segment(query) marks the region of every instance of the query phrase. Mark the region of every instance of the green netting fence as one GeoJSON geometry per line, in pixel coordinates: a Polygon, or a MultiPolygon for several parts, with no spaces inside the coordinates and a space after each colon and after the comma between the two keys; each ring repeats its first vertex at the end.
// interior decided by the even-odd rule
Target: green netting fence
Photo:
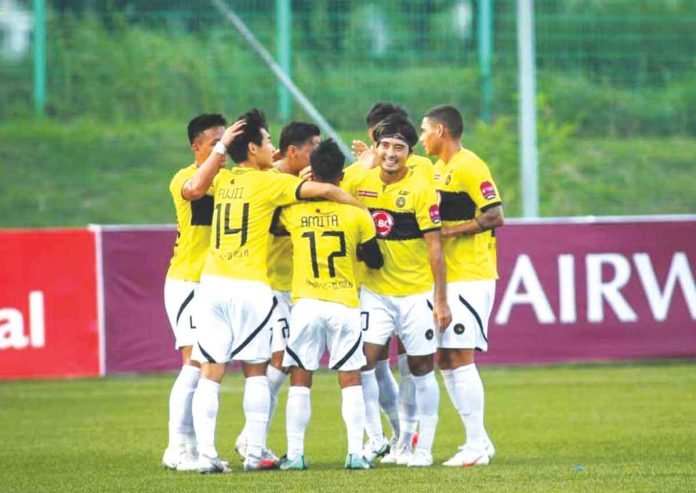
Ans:
{"type": "MultiPolygon", "coordinates": [[[[388,0],[376,1],[338,0],[229,0],[225,2],[275,57],[278,53],[279,21],[287,21],[289,42],[281,47],[289,54],[288,68],[294,81],[332,125],[341,130],[361,130],[367,109],[378,99],[402,103],[416,119],[430,106],[446,102],[458,106],[472,123],[487,114],[494,120],[517,113],[516,0],[388,0]],[[493,53],[488,65],[480,56],[481,43],[490,38],[493,53]],[[493,14],[489,30],[481,24],[482,9],[489,6],[493,14]],[[289,13],[279,16],[283,2],[289,13]]],[[[221,111],[232,117],[255,105],[264,109],[273,121],[307,117],[297,104],[284,105],[276,79],[221,13],[208,0],[56,0],[47,2],[47,73],[45,114],[50,118],[69,119],[85,116],[107,120],[186,119],[201,111],[221,111]]],[[[535,7],[539,118],[573,125],[579,135],[696,135],[696,2],[689,0],[536,0],[535,7]]],[[[24,49],[8,47],[18,35],[10,20],[20,13],[32,15],[32,1],[4,1],[0,16],[2,55],[0,59],[0,121],[32,116],[34,109],[33,51],[30,37],[24,49]]]]}

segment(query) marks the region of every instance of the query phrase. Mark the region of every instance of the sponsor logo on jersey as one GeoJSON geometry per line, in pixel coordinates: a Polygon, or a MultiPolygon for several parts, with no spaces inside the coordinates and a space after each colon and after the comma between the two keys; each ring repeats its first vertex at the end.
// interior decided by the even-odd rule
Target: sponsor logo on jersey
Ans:
{"type": "Polygon", "coordinates": [[[437,204],[430,206],[429,211],[430,217],[432,222],[437,224],[441,222],[440,215],[439,206],[437,204]]]}
{"type": "Polygon", "coordinates": [[[358,196],[370,197],[371,198],[376,198],[378,197],[378,193],[376,192],[365,190],[358,190],[357,193],[358,196]]]}
{"type": "Polygon", "coordinates": [[[490,181],[485,181],[480,184],[480,190],[483,196],[487,200],[493,200],[496,196],[496,192],[495,188],[490,181]]]}
{"type": "Polygon", "coordinates": [[[392,229],[394,225],[394,219],[392,215],[385,211],[374,211],[372,215],[377,233],[380,237],[384,237],[388,236],[392,229]]]}

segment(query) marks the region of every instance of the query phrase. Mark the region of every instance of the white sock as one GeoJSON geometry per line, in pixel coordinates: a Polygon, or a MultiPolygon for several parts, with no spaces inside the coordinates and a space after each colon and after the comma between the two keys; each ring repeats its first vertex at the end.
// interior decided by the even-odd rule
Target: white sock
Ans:
{"type": "Polygon", "coordinates": [[[484,391],[482,382],[475,363],[457,368],[452,371],[458,403],[457,407],[465,426],[466,430],[467,440],[466,444],[477,449],[483,449],[485,446],[485,441],[487,436],[484,425],[484,391]]]}
{"type": "Polygon", "coordinates": [[[311,417],[311,407],[310,388],[301,386],[290,386],[288,394],[286,412],[287,452],[287,459],[292,460],[304,454],[304,444],[305,432],[311,417]]]}
{"type": "Polygon", "coordinates": [[[362,386],[357,385],[348,387],[342,389],[342,416],[346,427],[348,440],[348,453],[362,455],[362,442],[365,425],[365,406],[362,386]]]}
{"type": "Polygon", "coordinates": [[[388,417],[392,430],[392,435],[398,437],[400,433],[398,405],[399,389],[397,382],[392,373],[388,360],[379,360],[376,365],[375,373],[379,389],[379,403],[382,409],[388,417]]]}
{"type": "Polygon", "coordinates": [[[192,409],[193,421],[198,447],[199,454],[215,459],[218,455],[215,446],[215,434],[216,422],[219,405],[219,398],[220,384],[211,380],[200,378],[192,399],[192,409]]]}
{"type": "Polygon", "coordinates": [[[440,371],[443,377],[444,383],[450,399],[457,412],[462,420],[463,425],[465,425],[461,411],[459,401],[455,387],[454,376],[452,370],[448,370],[442,369],[440,371]]]}
{"type": "Polygon", "coordinates": [[[169,448],[178,448],[183,446],[187,438],[194,434],[192,411],[191,411],[193,395],[200,378],[200,369],[190,365],[183,365],[179,374],[171,389],[169,401],[169,448]]]}
{"type": "Polygon", "coordinates": [[[365,413],[366,417],[365,428],[369,438],[377,443],[384,439],[379,406],[379,389],[375,374],[375,370],[361,371],[361,377],[365,407],[365,413]]]}
{"type": "Polygon", "coordinates": [[[398,406],[400,425],[400,433],[399,440],[403,443],[410,443],[418,425],[417,416],[417,410],[415,400],[415,388],[412,375],[409,368],[406,354],[400,354],[398,357],[398,367],[400,376],[399,385],[399,395],[398,406]]]}
{"type": "Polygon", "coordinates": [[[424,376],[412,376],[416,390],[416,404],[418,409],[419,425],[420,433],[417,448],[431,452],[438,420],[439,396],[439,387],[433,370],[424,376]]]}
{"type": "Polygon", "coordinates": [[[270,401],[269,416],[267,428],[267,435],[278,401],[278,394],[287,376],[286,374],[269,364],[267,368],[266,376],[268,377],[270,396],[270,401]]]}
{"type": "Polygon", "coordinates": [[[247,441],[247,455],[254,457],[261,457],[262,452],[266,445],[266,430],[268,421],[270,402],[270,395],[268,379],[265,375],[261,376],[246,377],[245,381],[245,385],[243,401],[243,405],[246,421],[245,429],[247,441]]]}

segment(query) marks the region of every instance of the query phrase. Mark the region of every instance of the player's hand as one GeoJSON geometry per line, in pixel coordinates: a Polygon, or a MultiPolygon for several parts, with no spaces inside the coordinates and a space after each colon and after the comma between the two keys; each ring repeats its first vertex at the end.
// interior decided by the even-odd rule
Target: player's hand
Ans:
{"type": "Polygon", "coordinates": [[[370,149],[367,144],[360,140],[353,140],[351,148],[353,156],[359,160],[363,153],[370,149]]]}
{"type": "Polygon", "coordinates": [[[441,333],[451,324],[452,318],[449,306],[446,300],[440,301],[435,301],[434,305],[433,314],[435,324],[437,328],[441,333]]]}
{"type": "Polygon", "coordinates": [[[282,155],[280,149],[275,149],[273,152],[272,157],[272,161],[275,162],[279,161],[282,159],[282,155]]]}
{"type": "Polygon", "coordinates": [[[312,171],[311,166],[307,166],[301,170],[298,175],[300,179],[308,181],[312,181],[314,179],[312,171]]]}
{"type": "Polygon", "coordinates": [[[228,148],[235,138],[243,133],[243,129],[246,124],[246,120],[238,120],[226,129],[220,141],[228,148]]]}

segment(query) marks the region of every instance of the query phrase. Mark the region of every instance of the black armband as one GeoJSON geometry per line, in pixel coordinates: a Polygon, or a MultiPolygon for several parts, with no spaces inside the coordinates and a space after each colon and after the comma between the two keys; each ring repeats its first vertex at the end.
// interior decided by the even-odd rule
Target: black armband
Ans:
{"type": "Polygon", "coordinates": [[[384,265],[384,260],[376,238],[372,238],[372,239],[359,245],[357,249],[357,255],[358,259],[364,262],[369,268],[376,269],[380,268],[384,265]]]}

